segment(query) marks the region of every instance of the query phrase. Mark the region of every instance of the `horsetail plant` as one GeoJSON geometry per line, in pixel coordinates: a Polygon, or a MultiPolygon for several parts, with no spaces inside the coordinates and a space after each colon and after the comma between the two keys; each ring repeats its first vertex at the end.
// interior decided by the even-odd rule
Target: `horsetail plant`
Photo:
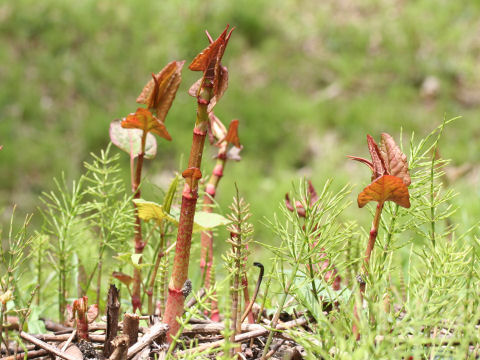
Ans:
{"type": "MultiPolygon", "coordinates": [[[[231,220],[231,224],[226,228],[230,233],[230,238],[226,241],[232,246],[231,250],[227,252],[225,260],[228,271],[231,275],[230,293],[231,299],[230,328],[230,342],[234,343],[235,336],[241,332],[242,315],[241,294],[245,284],[243,280],[246,278],[246,262],[249,254],[248,245],[252,240],[253,227],[248,221],[251,215],[249,211],[249,205],[245,203],[245,200],[239,196],[238,188],[236,188],[236,194],[230,207],[232,213],[227,217],[231,220]]],[[[234,357],[234,354],[240,351],[240,345],[230,349],[230,356],[234,357]]],[[[249,302],[245,301],[245,307],[249,306],[249,302]]]]}
{"type": "MultiPolygon", "coordinates": [[[[203,202],[203,210],[206,212],[212,212],[212,207],[219,182],[223,176],[223,174],[227,160],[231,159],[237,161],[241,160],[239,153],[242,148],[239,141],[238,132],[238,120],[232,120],[228,132],[222,122],[211,112],[209,115],[209,126],[211,137],[217,140],[216,146],[218,147],[218,152],[216,156],[216,163],[211,176],[206,186],[203,202]],[[233,145],[229,150],[229,144],[233,145]]],[[[213,264],[213,231],[204,231],[201,235],[201,252],[200,265],[202,277],[205,287],[209,287],[212,282],[211,275],[211,271],[213,264]]],[[[212,302],[211,317],[212,321],[219,321],[219,314],[216,302],[212,302]]]]}
{"type": "MultiPolygon", "coordinates": [[[[145,104],[147,108],[138,108],[134,114],[130,114],[120,122],[116,121],[112,122],[110,128],[110,137],[113,143],[130,154],[131,176],[132,190],[134,199],[140,198],[140,186],[144,158],[154,158],[156,151],[156,141],[149,133],[155,134],[169,141],[172,140],[164,124],[165,119],[175,97],[181,81],[181,71],[185,61],[173,61],[168,64],[157,74],[152,74],[152,78],[146,85],[136,101],[141,104],[145,104]],[[134,163],[137,157],[136,166],[134,163]]],[[[140,267],[134,267],[131,299],[134,312],[142,307],[140,294],[142,281],[140,267]]],[[[141,221],[136,211],[134,243],[135,254],[142,255],[146,244],[143,239],[141,221]]]]}
{"type": "Polygon", "coordinates": [[[171,277],[169,284],[168,297],[163,321],[169,325],[168,339],[171,340],[171,335],[176,334],[179,328],[177,317],[182,316],[184,308],[184,297],[181,290],[188,276],[188,269],[195,210],[198,197],[198,183],[202,175],[200,170],[205,140],[207,133],[209,121],[208,114],[226,90],[228,85],[228,70],[221,65],[221,60],[233,29],[228,32],[228,25],[216,41],[211,41],[210,45],[195,58],[189,66],[190,71],[203,71],[203,77],[195,83],[189,92],[196,94],[198,106],[188,167],[182,174],[186,180],[182,194],[182,200],[175,254],[171,277]]]}

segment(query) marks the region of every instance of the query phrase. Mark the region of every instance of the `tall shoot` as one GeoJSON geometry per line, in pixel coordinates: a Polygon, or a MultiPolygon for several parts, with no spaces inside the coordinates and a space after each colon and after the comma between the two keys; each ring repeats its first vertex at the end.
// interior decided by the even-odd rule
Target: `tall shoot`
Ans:
{"type": "MultiPolygon", "coordinates": [[[[134,199],[140,199],[140,185],[142,177],[143,162],[145,158],[154,158],[156,151],[156,140],[149,133],[155,134],[169,141],[172,140],[164,124],[165,119],[175,97],[181,81],[181,71],[185,61],[173,61],[168,64],[157,74],[152,74],[152,78],[146,85],[136,101],[141,104],[145,104],[147,108],[138,108],[135,113],[130,114],[119,123],[115,120],[110,127],[110,137],[113,143],[130,154],[132,192],[134,199]]],[[[133,311],[141,308],[141,290],[142,278],[140,268],[134,267],[131,296],[133,311]]],[[[143,238],[141,220],[136,210],[134,244],[135,254],[142,255],[146,244],[143,238]]]]}
{"type": "Polygon", "coordinates": [[[190,71],[203,71],[203,77],[194,84],[190,92],[196,94],[198,106],[188,167],[182,174],[186,180],[182,194],[182,203],[177,238],[176,249],[171,277],[169,284],[168,297],[163,321],[169,325],[168,339],[171,339],[171,335],[176,333],[179,328],[177,318],[183,315],[184,299],[182,288],[188,276],[188,269],[195,210],[198,197],[198,183],[202,175],[200,170],[205,140],[207,133],[209,121],[208,113],[212,111],[216,103],[226,90],[228,83],[228,72],[220,63],[233,29],[228,32],[228,25],[220,36],[198,55],[189,66],[190,71]]]}

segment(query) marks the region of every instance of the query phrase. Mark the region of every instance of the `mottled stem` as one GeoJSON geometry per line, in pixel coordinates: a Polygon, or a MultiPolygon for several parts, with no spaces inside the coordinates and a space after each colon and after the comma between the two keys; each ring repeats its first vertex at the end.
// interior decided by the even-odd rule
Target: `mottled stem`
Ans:
{"type": "MultiPolygon", "coordinates": [[[[171,277],[169,284],[168,297],[163,322],[169,325],[169,330],[167,334],[167,338],[170,343],[171,336],[177,333],[179,326],[176,318],[182,316],[184,308],[184,297],[181,289],[188,277],[188,270],[192,235],[196,203],[198,198],[198,178],[192,174],[186,181],[182,195],[182,202],[178,230],[176,248],[171,277]]],[[[188,166],[189,169],[200,169],[208,123],[208,113],[207,108],[212,96],[212,82],[205,79],[197,98],[198,102],[197,114],[188,166]]]]}

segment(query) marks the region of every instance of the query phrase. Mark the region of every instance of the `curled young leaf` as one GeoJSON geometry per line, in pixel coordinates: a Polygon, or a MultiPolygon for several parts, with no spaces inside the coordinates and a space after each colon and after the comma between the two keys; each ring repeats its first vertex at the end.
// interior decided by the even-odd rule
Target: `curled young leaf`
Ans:
{"type": "Polygon", "coordinates": [[[388,201],[392,201],[403,207],[408,208],[410,207],[409,193],[407,187],[401,178],[391,175],[384,175],[374,181],[359,194],[357,201],[360,208],[364,207],[368,202],[373,201],[381,203],[388,201]]]}
{"type": "Polygon", "coordinates": [[[222,142],[225,141],[234,145],[235,147],[240,148],[241,146],[238,135],[238,127],[239,121],[235,119],[231,121],[228,131],[225,137],[217,143],[217,145],[222,142]]]}
{"type": "MultiPolygon", "coordinates": [[[[141,151],[141,139],[143,130],[135,129],[128,129],[121,127],[121,120],[115,120],[111,122],[109,130],[110,139],[112,143],[133,157],[137,157],[141,151]]],[[[146,139],[144,159],[152,159],[155,157],[157,149],[157,143],[155,138],[152,134],[148,133],[146,139]]]]}
{"type": "Polygon", "coordinates": [[[199,54],[195,58],[190,65],[189,68],[194,71],[203,71],[204,75],[202,79],[194,84],[189,91],[189,94],[193,96],[197,96],[200,88],[206,79],[213,87],[213,96],[210,100],[207,110],[211,112],[216,104],[228,88],[228,69],[220,64],[230,37],[234,28],[233,28],[227,33],[229,27],[228,25],[219,37],[215,41],[211,41],[211,38],[207,32],[211,44],[199,54]]]}
{"type": "Polygon", "coordinates": [[[94,304],[89,307],[86,315],[87,317],[87,321],[88,323],[92,323],[98,316],[99,312],[99,309],[97,304],[94,304]]]}
{"type": "Polygon", "coordinates": [[[114,271],[112,274],[112,276],[121,282],[128,287],[133,282],[133,278],[129,275],[119,272],[114,271]]]}
{"type": "Polygon", "coordinates": [[[138,108],[134,114],[129,114],[126,118],[122,120],[121,125],[123,128],[132,129],[140,129],[147,133],[150,132],[154,133],[163,138],[169,141],[172,140],[164,124],[157,118],[148,110],[143,108],[138,108]]]}
{"type": "Polygon", "coordinates": [[[373,138],[369,135],[367,133],[367,142],[370,154],[371,154],[373,169],[372,181],[378,178],[387,173],[386,167],[384,161],[382,157],[379,149],[373,138]]]}
{"type": "Polygon", "coordinates": [[[189,87],[188,94],[193,97],[197,97],[199,93],[200,88],[202,83],[203,78],[199,78],[190,88],[189,87]]]}
{"type": "Polygon", "coordinates": [[[214,137],[218,140],[224,139],[227,134],[227,130],[223,123],[215,116],[213,112],[209,112],[209,118],[210,128],[212,133],[214,137]]]}
{"type": "Polygon", "coordinates": [[[395,142],[393,138],[387,133],[381,133],[381,139],[380,152],[385,164],[388,174],[396,176],[402,179],[405,185],[408,186],[411,184],[411,180],[408,169],[407,158],[402,152],[395,142]]]}
{"type": "Polygon", "coordinates": [[[137,99],[137,103],[146,104],[148,109],[155,109],[157,118],[163,123],[175,97],[181,81],[181,71],[185,62],[186,61],[173,61],[168,64],[157,74],[152,74],[152,80],[149,81],[137,99]]]}
{"type": "Polygon", "coordinates": [[[214,84],[213,91],[214,95],[210,101],[207,110],[211,112],[217,103],[226,91],[228,87],[228,71],[227,67],[223,66],[219,63],[219,66],[215,67],[214,80],[214,84]]]}
{"type": "Polygon", "coordinates": [[[189,66],[189,69],[193,71],[201,71],[206,72],[210,69],[212,72],[212,77],[215,70],[215,65],[220,62],[224,52],[229,39],[233,30],[233,27],[227,35],[227,33],[229,26],[228,24],[221,35],[205,49],[197,55],[189,66]]]}

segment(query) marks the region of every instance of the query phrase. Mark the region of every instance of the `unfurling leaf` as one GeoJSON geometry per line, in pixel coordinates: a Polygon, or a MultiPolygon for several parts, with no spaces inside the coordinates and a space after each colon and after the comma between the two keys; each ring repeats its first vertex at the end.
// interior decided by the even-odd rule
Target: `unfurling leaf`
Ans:
{"type": "Polygon", "coordinates": [[[227,134],[227,130],[222,122],[215,116],[213,112],[210,112],[209,115],[210,129],[213,136],[218,140],[224,139],[227,134]]]}
{"type": "Polygon", "coordinates": [[[197,97],[199,93],[200,88],[202,83],[203,78],[199,78],[190,88],[189,87],[188,94],[193,97],[197,97]]]}
{"type": "Polygon", "coordinates": [[[214,71],[215,64],[219,63],[229,39],[233,30],[233,27],[227,35],[227,33],[229,26],[227,26],[220,36],[212,43],[195,57],[191,64],[189,65],[189,69],[193,71],[201,71],[205,72],[210,69],[214,71]]]}
{"type": "MultiPolygon", "coordinates": [[[[110,125],[109,132],[112,143],[132,156],[137,157],[141,151],[141,139],[143,130],[135,129],[127,129],[122,127],[120,120],[113,120],[110,125]]],[[[146,138],[145,154],[144,159],[151,159],[155,157],[157,148],[157,143],[155,137],[149,133],[146,138]]]]}
{"type": "Polygon", "coordinates": [[[164,198],[163,204],[163,208],[165,212],[169,213],[175,196],[179,180],[179,178],[178,174],[176,174],[170,185],[168,190],[164,198]]]}
{"type": "Polygon", "coordinates": [[[210,113],[213,109],[218,101],[221,99],[228,88],[228,71],[227,67],[223,66],[219,62],[219,65],[215,67],[214,80],[214,84],[213,91],[214,95],[210,101],[207,109],[210,113]]]}
{"type": "Polygon", "coordinates": [[[128,287],[133,281],[133,277],[130,276],[121,272],[116,272],[115,270],[112,274],[112,276],[121,282],[128,287]]]}
{"type": "Polygon", "coordinates": [[[96,304],[94,304],[89,307],[86,315],[87,317],[87,321],[88,323],[92,323],[98,316],[99,312],[98,305],[96,304]]]}
{"type": "Polygon", "coordinates": [[[221,140],[219,142],[220,144],[223,140],[234,145],[235,147],[240,148],[241,146],[238,135],[238,127],[239,121],[235,119],[231,121],[228,131],[225,137],[221,140]]]}
{"type": "Polygon", "coordinates": [[[163,123],[175,97],[181,81],[181,71],[185,62],[186,61],[173,61],[168,64],[157,74],[152,74],[152,80],[149,81],[137,99],[137,103],[146,104],[148,109],[155,109],[158,120],[159,120],[163,123]]]}
{"type": "Polygon", "coordinates": [[[402,179],[405,185],[408,186],[411,184],[411,180],[408,169],[407,158],[402,152],[395,142],[393,138],[387,133],[381,133],[381,139],[380,152],[385,164],[388,174],[396,176],[402,179]]]}
{"type": "Polygon", "coordinates": [[[134,129],[140,129],[147,133],[150,132],[154,133],[161,137],[167,139],[165,140],[171,141],[171,137],[168,132],[164,124],[157,118],[148,110],[143,108],[138,108],[134,114],[130,114],[122,120],[121,125],[123,128],[134,129]]]}
{"type": "Polygon", "coordinates": [[[409,194],[407,187],[401,178],[391,175],[383,175],[368,186],[358,195],[357,203],[360,208],[364,207],[368,202],[373,201],[381,203],[388,201],[392,201],[403,207],[408,208],[410,207],[409,194]]]}
{"type": "Polygon", "coordinates": [[[385,164],[383,160],[379,149],[373,138],[369,135],[367,135],[367,142],[370,154],[371,154],[373,168],[373,172],[372,181],[378,178],[387,173],[385,164]]]}
{"type": "Polygon", "coordinates": [[[233,28],[227,33],[229,27],[228,25],[222,33],[213,43],[209,35],[210,45],[199,54],[195,58],[188,68],[193,71],[203,71],[204,75],[202,79],[194,84],[189,90],[189,94],[193,96],[197,96],[202,83],[207,79],[213,83],[213,96],[210,100],[207,110],[211,112],[216,104],[228,88],[228,69],[220,64],[230,37],[234,28],[233,28]]]}

